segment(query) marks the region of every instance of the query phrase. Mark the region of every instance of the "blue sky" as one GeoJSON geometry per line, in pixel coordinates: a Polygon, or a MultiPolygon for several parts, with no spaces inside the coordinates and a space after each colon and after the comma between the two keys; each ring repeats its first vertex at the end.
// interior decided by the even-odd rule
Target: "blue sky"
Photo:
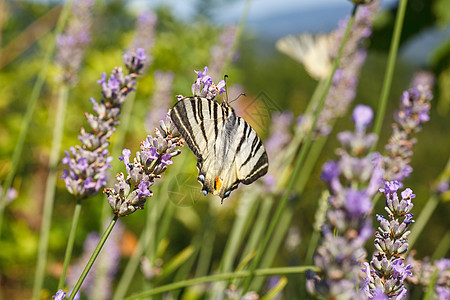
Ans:
{"type": "MultiPolygon", "coordinates": [[[[349,10],[352,6],[351,2],[347,0],[276,0],[253,0],[251,3],[251,7],[249,17],[249,21],[255,18],[263,18],[275,14],[281,14],[289,10],[304,10],[324,8],[327,6],[347,6],[349,10]]],[[[135,8],[145,6],[149,4],[153,7],[163,4],[166,5],[171,6],[176,14],[184,19],[189,17],[193,12],[193,6],[198,1],[192,0],[156,0],[152,1],[140,0],[129,0],[129,6],[135,8]]],[[[217,14],[220,19],[238,19],[245,5],[246,1],[242,0],[243,1],[234,1],[227,7],[221,7],[221,10],[217,14]]],[[[382,0],[382,6],[389,6],[396,2],[396,0],[382,0]]]]}

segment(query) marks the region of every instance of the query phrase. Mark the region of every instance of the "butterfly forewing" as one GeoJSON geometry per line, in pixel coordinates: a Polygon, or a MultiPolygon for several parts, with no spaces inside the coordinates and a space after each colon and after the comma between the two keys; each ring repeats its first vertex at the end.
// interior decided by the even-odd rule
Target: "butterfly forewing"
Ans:
{"type": "Polygon", "coordinates": [[[181,100],[174,106],[171,112],[171,118],[181,135],[198,159],[197,166],[199,170],[198,180],[202,183],[204,193],[219,195],[222,199],[228,197],[231,191],[237,188],[239,183],[249,184],[265,174],[268,168],[267,155],[261,141],[254,130],[242,118],[237,117],[233,109],[225,103],[221,105],[214,101],[198,97],[189,97],[181,100]]]}

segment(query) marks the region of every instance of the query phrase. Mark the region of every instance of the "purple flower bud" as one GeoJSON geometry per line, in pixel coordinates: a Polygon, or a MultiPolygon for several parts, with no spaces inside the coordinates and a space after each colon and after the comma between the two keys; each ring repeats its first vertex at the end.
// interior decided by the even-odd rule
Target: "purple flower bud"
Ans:
{"type": "Polygon", "coordinates": [[[224,85],[225,87],[225,82],[221,80],[217,86],[213,83],[212,78],[206,74],[209,68],[205,67],[203,72],[199,71],[195,71],[197,74],[197,78],[192,87],[192,95],[197,96],[204,97],[208,99],[213,100],[215,96],[224,92],[225,92],[224,85]]]}
{"type": "Polygon", "coordinates": [[[364,191],[350,189],[350,190],[347,191],[346,196],[346,201],[345,206],[347,211],[354,217],[360,217],[369,213],[372,208],[372,204],[371,200],[368,196],[364,191]]]}
{"type": "Polygon", "coordinates": [[[171,154],[168,153],[161,156],[162,160],[161,161],[164,166],[170,165],[174,163],[171,160],[171,154]]]}
{"type": "Polygon", "coordinates": [[[364,130],[367,126],[371,124],[373,117],[373,111],[369,106],[363,105],[357,105],[354,110],[352,116],[353,121],[354,121],[356,128],[359,129],[364,130]]]}
{"type": "Polygon", "coordinates": [[[179,154],[180,150],[175,148],[180,146],[181,141],[177,132],[173,131],[175,127],[171,122],[170,118],[161,122],[161,130],[155,129],[156,138],[148,135],[145,140],[140,143],[140,152],[136,152],[136,156],[133,160],[132,164],[130,158],[131,153],[128,149],[124,149],[122,159],[126,165],[127,175],[126,177],[121,173],[116,176],[117,182],[114,187],[105,189],[104,192],[107,196],[108,202],[113,210],[114,214],[120,217],[126,216],[138,210],[143,208],[148,197],[152,197],[153,193],[148,189],[153,185],[155,178],[159,178],[163,172],[167,169],[167,166],[173,164],[171,158],[179,154]]]}
{"type": "Polygon", "coordinates": [[[66,293],[61,289],[59,290],[58,290],[55,296],[52,296],[52,299],[55,300],[61,300],[65,299],[66,295],[66,293]]]}
{"type": "Polygon", "coordinates": [[[123,157],[119,157],[119,160],[124,162],[124,163],[127,168],[130,162],[129,157],[130,159],[131,153],[132,152],[128,149],[123,149],[122,152],[123,157]]]}

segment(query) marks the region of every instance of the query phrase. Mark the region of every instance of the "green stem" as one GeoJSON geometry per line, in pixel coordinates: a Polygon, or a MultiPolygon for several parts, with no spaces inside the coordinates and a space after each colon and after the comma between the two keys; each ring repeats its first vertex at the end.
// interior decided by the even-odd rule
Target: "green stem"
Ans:
{"type": "MultiPolygon", "coordinates": [[[[230,272],[233,268],[233,264],[248,230],[250,225],[255,217],[256,212],[258,208],[258,193],[251,191],[246,195],[246,199],[241,199],[237,210],[236,218],[234,222],[224,250],[219,268],[219,272],[230,272]]],[[[214,284],[212,289],[213,298],[218,298],[225,287],[223,281],[218,283],[214,284]]]]}
{"type": "MultiPolygon", "coordinates": [[[[273,262],[275,258],[279,252],[280,246],[284,240],[293,216],[293,209],[285,209],[276,228],[269,244],[261,262],[260,267],[264,268],[268,268],[273,262]]],[[[257,291],[261,290],[261,288],[264,283],[263,278],[256,278],[251,284],[251,290],[257,291]]]]}
{"type": "Polygon", "coordinates": [[[64,260],[62,273],[58,284],[58,290],[63,289],[65,281],[67,270],[69,265],[75,239],[78,223],[80,216],[82,205],[82,200],[78,198],[75,208],[72,220],[71,231],[70,229],[69,237],[66,249],[64,260]]]}
{"type": "MultiPolygon", "coordinates": [[[[412,228],[411,233],[408,238],[408,253],[409,249],[413,249],[413,247],[419,236],[423,230],[426,224],[432,215],[439,203],[439,197],[436,193],[438,191],[434,191],[435,194],[431,195],[414,224],[412,228]]],[[[444,169],[438,177],[440,179],[448,179],[448,175],[450,171],[450,156],[447,161],[446,165],[444,169]]]]}
{"type": "Polygon", "coordinates": [[[66,85],[62,85],[59,91],[58,104],[55,119],[51,150],[49,160],[49,171],[46,183],[42,217],[41,224],[37,262],[35,277],[33,291],[33,299],[38,299],[43,284],[45,272],[45,267],[46,263],[51,221],[52,217],[56,182],[57,178],[57,166],[59,162],[60,150],[67,104],[68,98],[68,88],[66,85]]]}
{"type": "Polygon", "coordinates": [[[328,206],[328,199],[330,195],[328,191],[324,191],[321,196],[319,200],[319,204],[315,216],[315,222],[313,228],[313,232],[308,245],[307,253],[305,259],[305,264],[311,264],[313,260],[313,256],[321,235],[321,231],[320,230],[325,221],[326,217],[326,213],[328,206]]]}
{"type": "Polygon", "coordinates": [[[240,201],[237,217],[234,223],[225,248],[220,269],[224,272],[230,272],[233,268],[233,262],[238,252],[240,246],[243,241],[249,225],[255,216],[258,205],[257,204],[258,197],[256,193],[249,193],[247,199],[240,201]]]}
{"type": "Polygon", "coordinates": [[[426,291],[424,295],[423,300],[427,300],[432,299],[432,297],[434,293],[434,289],[438,273],[438,269],[435,267],[434,271],[432,274],[428,284],[427,287],[426,291]]]}
{"type": "MultiPolygon", "coordinates": [[[[154,231],[151,230],[151,226],[147,226],[151,222],[151,218],[148,217],[146,220],[146,224],[142,233],[139,239],[138,245],[134,251],[125,268],[125,269],[121,275],[120,279],[114,292],[113,300],[122,299],[125,295],[133,278],[143,253],[147,249],[151,239],[152,235],[154,235],[154,231]]],[[[153,211],[152,207],[145,207],[149,211],[153,211]]],[[[155,204],[153,202],[146,204],[155,204]]]]}
{"type": "Polygon", "coordinates": [[[450,246],[450,231],[447,231],[445,235],[441,240],[431,257],[431,261],[434,261],[441,258],[446,256],[447,253],[450,246]]]}
{"type": "MultiPolygon", "coordinates": [[[[327,142],[329,135],[325,136],[320,136],[315,142],[311,148],[305,161],[305,163],[299,176],[298,183],[299,190],[303,191],[307,183],[314,168],[326,142],[327,142]]],[[[329,125],[333,127],[335,123],[329,125]]]]}
{"type": "Polygon", "coordinates": [[[72,292],[68,300],[73,300],[75,296],[79,290],[81,286],[92,266],[99,254],[102,248],[115,225],[118,219],[118,216],[114,216],[109,225],[106,229],[102,237],[93,253],[86,266],[76,284],[72,291],[72,292]]]}
{"type": "Polygon", "coordinates": [[[211,260],[213,251],[215,238],[216,236],[212,222],[212,217],[208,217],[206,230],[204,231],[202,244],[200,248],[199,258],[195,274],[196,278],[197,277],[205,276],[208,272],[208,270],[211,264],[211,260]]]}
{"type": "Polygon", "coordinates": [[[292,190],[307,153],[310,147],[312,140],[312,135],[316,125],[319,114],[323,107],[327,95],[332,82],[332,79],[339,65],[339,62],[343,52],[344,47],[348,39],[350,31],[354,21],[357,7],[355,4],[347,25],[346,31],[339,49],[338,55],[334,62],[332,71],[329,78],[328,78],[323,92],[314,115],[313,123],[298,157],[293,171],[286,188],[266,233],[263,241],[257,253],[255,258],[252,262],[250,269],[250,275],[246,279],[243,286],[243,295],[247,292],[254,274],[254,272],[259,264],[265,249],[271,238],[273,232],[286,206],[288,198],[292,190]]]}
{"type": "Polygon", "coordinates": [[[262,200],[261,206],[250,236],[247,242],[242,255],[242,259],[248,256],[251,252],[256,250],[258,247],[258,243],[263,235],[270,218],[270,213],[271,213],[274,201],[273,196],[269,194],[262,200]]]}
{"type": "MultiPolygon", "coordinates": [[[[401,0],[399,6],[394,27],[394,33],[392,37],[387,66],[386,73],[384,79],[379,101],[379,105],[375,122],[374,127],[374,133],[380,136],[381,129],[384,118],[386,107],[391,86],[400,40],[403,24],[407,4],[407,0],[401,0]]],[[[377,142],[375,142],[372,147],[370,152],[372,152],[376,149],[377,142]]]]}
{"type": "Polygon", "coordinates": [[[408,238],[408,251],[413,248],[413,247],[419,236],[420,235],[432,214],[439,203],[439,197],[436,195],[432,195],[428,200],[425,205],[415,223],[408,238]]]}
{"type": "MultiPolygon", "coordinates": [[[[152,290],[144,292],[125,298],[125,300],[138,299],[155,295],[170,291],[176,290],[184,287],[210,282],[217,281],[221,281],[228,280],[232,278],[240,278],[250,276],[251,272],[249,271],[241,271],[237,272],[233,272],[218,274],[186,280],[169,284],[155,288],[152,290]]],[[[298,274],[306,272],[307,270],[311,270],[318,271],[314,266],[297,266],[295,267],[284,267],[278,268],[260,269],[254,270],[254,276],[266,276],[288,274],[298,274]]]]}
{"type": "MultiPolygon", "coordinates": [[[[40,93],[47,75],[48,68],[51,62],[56,45],[56,38],[53,38],[49,44],[42,62],[42,66],[33,87],[27,107],[27,110],[23,119],[18,139],[12,154],[11,164],[11,168],[3,184],[3,192],[5,193],[12,185],[14,177],[17,171],[19,161],[21,157],[25,140],[27,135],[40,93]]],[[[68,0],[64,6],[54,32],[55,37],[61,33],[68,17],[72,1],[68,0]]],[[[5,203],[0,200],[0,235],[1,237],[3,218],[5,203]]]]}

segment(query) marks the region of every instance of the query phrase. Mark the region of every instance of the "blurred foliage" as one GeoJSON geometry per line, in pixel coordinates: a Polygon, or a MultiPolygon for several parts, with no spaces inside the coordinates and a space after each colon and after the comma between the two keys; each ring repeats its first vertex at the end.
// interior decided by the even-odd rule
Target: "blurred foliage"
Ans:
{"type": "MultiPolygon", "coordinates": [[[[48,160],[56,98],[55,72],[54,68],[49,74],[38,105],[14,186],[19,190],[19,198],[7,207],[0,245],[0,275],[2,295],[7,299],[28,298],[31,292],[48,160]]],[[[203,197],[196,179],[195,157],[186,149],[152,190],[155,195],[148,204],[147,210],[159,205],[163,209],[155,222],[162,224],[166,212],[173,210],[165,240],[169,244],[161,256],[165,263],[191,244],[198,234],[201,238],[208,229],[215,234],[210,270],[214,271],[219,265],[238,206],[239,190],[220,207],[218,197],[203,197]],[[170,196],[173,192],[190,196],[181,203],[170,196]]],[[[175,72],[173,104],[177,93],[189,95],[195,72],[209,63],[211,46],[215,44],[222,28],[210,20],[210,4],[221,1],[207,0],[198,2],[195,22],[181,22],[168,7],[161,6],[156,12],[158,16],[156,42],[152,53],[153,63],[145,76],[139,79],[133,115],[125,146],[135,152],[146,135],[143,125],[154,87],[153,71],[160,69],[175,72]]],[[[100,87],[96,82],[104,71],[108,73],[116,66],[121,66],[121,55],[134,35],[135,17],[124,8],[125,1],[106,1],[105,5],[97,5],[94,18],[92,43],[88,48],[77,86],[71,90],[62,150],[79,143],[77,137],[81,127],[88,125],[82,113],[91,111],[90,97],[100,100],[100,87]]],[[[239,59],[232,65],[227,66],[223,72],[230,75],[229,82],[242,84],[248,99],[254,99],[262,91],[283,110],[291,110],[296,117],[303,112],[316,84],[301,67],[288,58],[276,52],[272,42],[245,32],[239,46],[239,59]]],[[[419,213],[430,193],[430,186],[441,171],[448,158],[450,146],[450,121],[448,115],[450,104],[450,45],[448,41],[435,51],[430,67],[437,76],[436,96],[432,103],[431,120],[419,135],[412,163],[415,171],[405,184],[413,189],[417,196],[414,210],[419,213]]],[[[14,147],[35,78],[41,66],[42,57],[52,36],[48,33],[0,70],[0,179],[4,179],[9,169],[9,159],[14,147]]],[[[306,251],[319,195],[326,185],[318,180],[322,163],[335,157],[336,132],[352,128],[350,117],[338,121],[312,174],[305,192],[298,198],[291,200],[294,211],[293,225],[299,227],[302,243],[297,253],[289,252],[283,245],[276,258],[274,267],[301,264],[306,251]]],[[[355,102],[369,105],[376,108],[396,11],[395,7],[383,14],[384,22],[379,22],[371,39],[369,56],[361,74],[355,102]]],[[[63,181],[58,180],[49,251],[48,274],[45,284],[51,295],[55,290],[63,257],[75,201],[65,189],[63,181]]],[[[410,0],[402,38],[402,45],[428,28],[448,25],[449,19],[448,1],[410,0]]],[[[1,41],[3,48],[52,7],[36,2],[5,2],[1,41]]],[[[419,67],[412,62],[399,60],[397,66],[379,147],[380,152],[390,133],[392,114],[397,106],[401,94],[408,86],[413,74],[419,67]]],[[[430,256],[442,237],[448,229],[448,205],[440,204],[416,246],[419,257],[430,256]]],[[[89,232],[98,230],[103,226],[99,222],[104,196],[100,194],[84,203],[75,245],[74,259],[81,254],[84,240],[89,232]]],[[[129,247],[133,248],[150,212],[144,210],[122,220],[127,229],[129,247]]],[[[296,295],[297,287],[291,283],[300,280],[294,276],[289,276],[285,295],[296,295]]],[[[161,281],[152,281],[152,285],[170,282],[178,275],[171,275],[161,281]]],[[[163,237],[156,238],[155,250],[163,237]]],[[[381,200],[375,211],[383,210],[381,200]]],[[[139,291],[138,284],[128,292],[139,291]]],[[[267,127],[260,135],[267,138],[267,127]]],[[[123,259],[119,268],[123,269],[126,263],[123,259]]],[[[144,281],[143,275],[136,275],[140,281],[144,281]]],[[[122,167],[110,173],[123,171],[122,167]]]]}

